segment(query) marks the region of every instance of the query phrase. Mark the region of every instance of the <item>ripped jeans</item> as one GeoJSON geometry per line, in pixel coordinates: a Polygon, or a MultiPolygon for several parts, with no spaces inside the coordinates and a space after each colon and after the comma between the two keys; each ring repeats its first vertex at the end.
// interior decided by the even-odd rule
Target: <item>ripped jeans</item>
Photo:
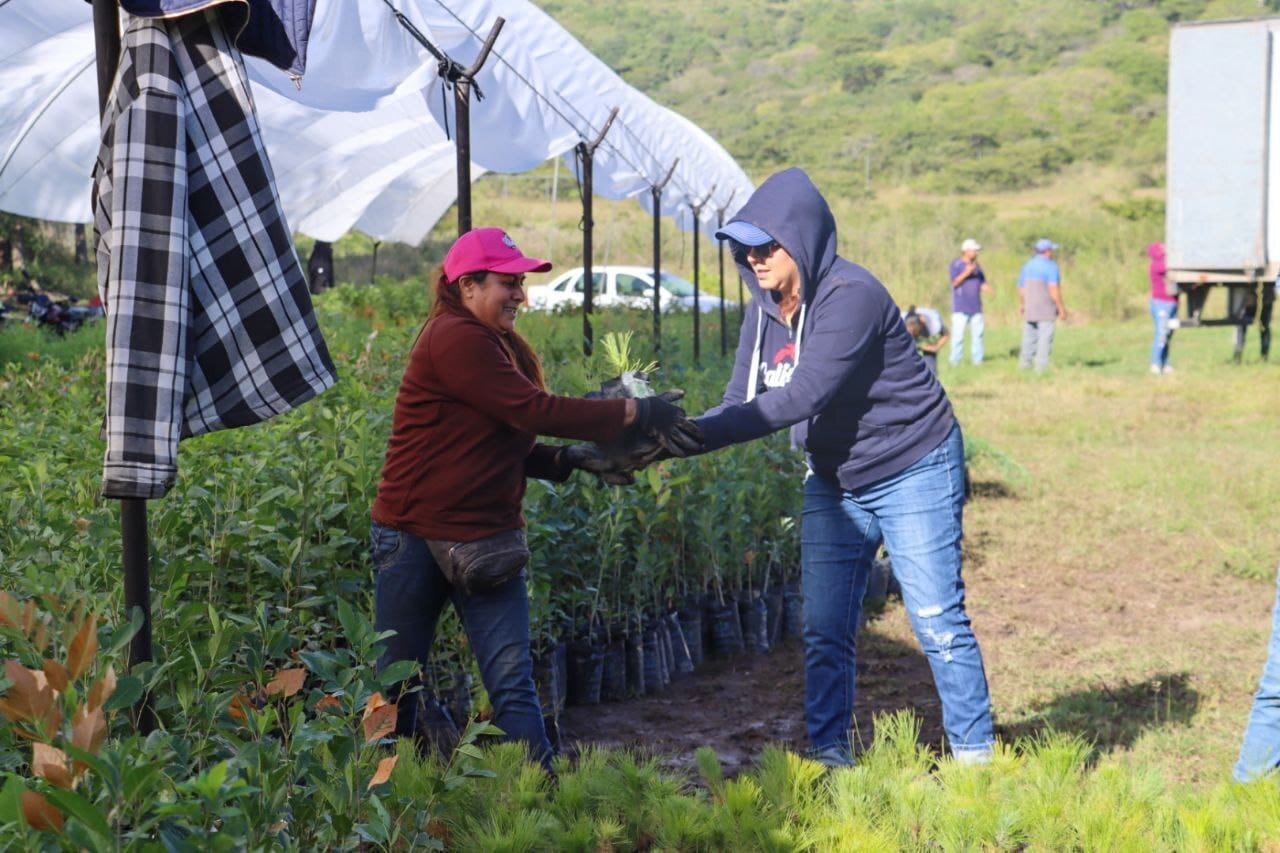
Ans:
{"type": "Polygon", "coordinates": [[[960,760],[985,760],[994,742],[987,682],[980,651],[965,610],[961,563],[962,511],[964,500],[964,447],[958,424],[940,445],[903,471],[852,492],[812,474],[805,479],[802,527],[802,564],[804,603],[805,707],[808,735],[813,749],[849,748],[855,690],[855,637],[871,564],[882,538],[886,545],[910,621],[928,659],[941,702],[944,727],[953,754],[960,760]]]}

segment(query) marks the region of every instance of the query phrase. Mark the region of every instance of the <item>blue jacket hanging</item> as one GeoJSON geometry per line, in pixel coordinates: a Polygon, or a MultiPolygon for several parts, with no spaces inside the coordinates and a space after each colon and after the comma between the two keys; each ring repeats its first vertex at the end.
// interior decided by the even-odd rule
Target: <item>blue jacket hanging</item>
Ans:
{"type": "Polygon", "coordinates": [[[294,77],[301,77],[305,71],[307,44],[314,17],[316,0],[120,0],[121,7],[130,15],[151,18],[172,18],[224,5],[228,33],[238,33],[235,44],[243,54],[261,57],[294,77]]]}

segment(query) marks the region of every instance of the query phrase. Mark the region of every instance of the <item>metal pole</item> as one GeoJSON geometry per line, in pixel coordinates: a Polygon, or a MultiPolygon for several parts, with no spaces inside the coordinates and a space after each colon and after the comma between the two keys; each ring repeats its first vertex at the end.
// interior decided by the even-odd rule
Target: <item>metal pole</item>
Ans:
{"type": "Polygon", "coordinates": [[[660,361],[661,349],[661,295],[660,276],[661,262],[660,239],[660,213],[662,189],[656,185],[651,188],[652,203],[653,245],[653,344],[654,358],[660,361]]]}
{"type": "Polygon", "coordinates": [[[593,175],[592,170],[593,152],[584,141],[577,144],[577,154],[581,163],[583,224],[583,302],[582,317],[583,351],[584,356],[591,356],[593,348],[593,331],[590,319],[593,308],[593,230],[592,189],[593,175]]]}
{"type": "Polygon", "coordinates": [[[486,60],[505,22],[504,18],[498,17],[472,65],[463,70],[450,63],[448,72],[449,78],[454,86],[456,137],[457,207],[458,232],[460,237],[472,229],[470,152],[470,92],[476,75],[486,60]]]}
{"type": "MultiPolygon", "coordinates": [[[[720,299],[719,311],[720,315],[720,353],[723,358],[727,352],[727,326],[725,280],[724,241],[718,240],[719,295],[720,299]]],[[[718,212],[718,230],[724,227],[724,211],[722,207],[718,212]]]]}
{"type": "Polygon", "coordinates": [[[593,268],[593,160],[595,151],[610,128],[618,113],[618,108],[614,106],[596,138],[591,142],[582,141],[577,144],[577,154],[581,161],[583,220],[583,264],[584,286],[583,319],[583,351],[585,356],[591,356],[593,348],[593,331],[590,321],[590,316],[593,311],[593,293],[594,289],[593,268]]]}
{"type": "MultiPolygon", "coordinates": [[[[727,352],[727,310],[725,304],[725,279],[724,240],[718,240],[718,255],[720,287],[720,295],[721,357],[725,356],[727,352]]],[[[737,192],[735,189],[717,211],[718,229],[724,229],[725,214],[737,192]]],[[[739,295],[740,315],[742,308],[741,279],[739,279],[739,295]]],[[[741,325],[741,315],[738,323],[741,325]]]]}
{"type": "Polygon", "coordinates": [[[700,269],[699,248],[700,242],[699,209],[695,207],[693,211],[693,238],[694,294],[693,339],[693,360],[696,367],[700,364],[700,269]]]}
{"type": "MultiPolygon", "coordinates": [[[[141,610],[144,622],[130,642],[128,667],[153,660],[147,518],[147,508],[145,499],[120,499],[122,556],[124,577],[124,605],[130,615],[135,607],[141,610]]],[[[100,118],[105,115],[112,85],[119,65],[121,49],[117,0],[93,0],[93,12],[100,118]]],[[[144,695],[133,707],[133,716],[137,730],[145,736],[155,730],[155,720],[149,695],[144,695]]]]}
{"type": "Polygon", "coordinates": [[[700,262],[699,257],[701,213],[714,191],[714,184],[706,196],[699,202],[691,206],[693,218],[693,239],[694,291],[693,346],[693,358],[695,365],[699,365],[700,359],[700,262]]]}
{"type": "Polygon", "coordinates": [[[377,257],[378,249],[380,245],[380,241],[374,240],[372,248],[372,258],[370,284],[376,284],[377,257]]]}
{"type": "Polygon", "coordinates": [[[470,163],[469,87],[465,81],[460,80],[454,85],[455,103],[455,126],[456,138],[455,142],[457,193],[457,229],[459,237],[472,229],[470,163]]]}
{"type": "Polygon", "coordinates": [[[94,25],[100,119],[105,113],[111,86],[118,68],[121,49],[119,27],[118,0],[94,0],[92,9],[94,25]]]}
{"type": "Polygon", "coordinates": [[[653,317],[654,357],[660,361],[661,347],[661,267],[660,230],[661,198],[663,190],[673,175],[680,158],[676,158],[662,180],[651,187],[653,210],[653,317]]]}
{"type": "MultiPolygon", "coordinates": [[[[135,607],[142,611],[143,625],[131,640],[128,665],[131,670],[135,665],[153,660],[147,517],[147,508],[145,499],[129,498],[121,500],[121,527],[124,568],[124,594],[126,611],[131,613],[135,607]]],[[[149,695],[144,694],[134,706],[133,713],[136,729],[145,736],[155,729],[156,723],[149,695]]]]}

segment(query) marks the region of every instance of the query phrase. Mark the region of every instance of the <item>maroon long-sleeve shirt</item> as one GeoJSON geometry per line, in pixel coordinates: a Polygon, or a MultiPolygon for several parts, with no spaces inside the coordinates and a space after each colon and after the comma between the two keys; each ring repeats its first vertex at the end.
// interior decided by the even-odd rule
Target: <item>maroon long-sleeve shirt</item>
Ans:
{"type": "Polygon", "coordinates": [[[617,440],[623,432],[625,400],[593,400],[556,396],[541,390],[517,369],[497,332],[469,316],[445,314],[431,321],[415,343],[396,399],[391,434],[372,515],[376,522],[429,539],[467,541],[525,526],[521,509],[526,477],[564,481],[572,470],[556,461],[557,448],[536,443],[537,434],[601,442],[617,440]]]}

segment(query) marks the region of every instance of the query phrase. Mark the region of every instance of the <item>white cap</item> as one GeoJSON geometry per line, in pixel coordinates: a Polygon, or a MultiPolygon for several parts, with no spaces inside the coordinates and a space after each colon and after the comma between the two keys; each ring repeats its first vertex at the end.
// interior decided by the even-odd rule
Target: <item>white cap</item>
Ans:
{"type": "Polygon", "coordinates": [[[983,248],[974,238],[967,238],[962,242],[961,251],[979,251],[983,248]]]}

